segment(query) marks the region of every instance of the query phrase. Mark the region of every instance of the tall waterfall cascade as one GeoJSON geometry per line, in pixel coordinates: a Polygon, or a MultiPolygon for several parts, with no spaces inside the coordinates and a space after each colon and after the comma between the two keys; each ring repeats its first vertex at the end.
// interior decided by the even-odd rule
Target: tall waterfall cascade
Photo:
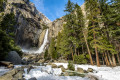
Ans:
{"type": "Polygon", "coordinates": [[[36,51],[33,53],[42,53],[43,52],[46,45],[48,41],[48,30],[47,28],[46,33],[44,39],[44,41],[40,48],[36,51]]]}
{"type": "Polygon", "coordinates": [[[22,49],[22,51],[26,53],[30,53],[31,55],[31,53],[36,54],[42,54],[40,53],[44,52],[46,44],[48,43],[48,29],[47,29],[45,34],[43,43],[39,49],[37,50],[30,50],[22,49]]]}

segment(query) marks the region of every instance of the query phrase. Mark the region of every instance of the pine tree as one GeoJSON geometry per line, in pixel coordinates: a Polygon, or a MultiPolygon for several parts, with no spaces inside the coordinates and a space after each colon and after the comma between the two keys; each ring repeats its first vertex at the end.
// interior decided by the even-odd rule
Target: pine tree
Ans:
{"type": "Polygon", "coordinates": [[[100,66],[99,59],[98,50],[99,42],[100,44],[99,37],[100,37],[99,30],[100,30],[99,23],[99,18],[98,18],[100,14],[99,6],[98,1],[99,0],[85,0],[86,2],[86,11],[88,11],[87,16],[89,21],[88,30],[89,38],[91,38],[90,45],[93,46],[91,47],[95,49],[96,56],[97,66],[100,66]]]}
{"type": "Polygon", "coordinates": [[[56,39],[52,38],[50,44],[49,50],[49,54],[50,54],[52,59],[57,59],[57,53],[55,49],[55,41],[54,40],[56,39]]]}
{"type": "Polygon", "coordinates": [[[12,32],[14,36],[14,32],[15,28],[14,27],[15,23],[13,22],[15,22],[15,18],[13,13],[9,13],[11,14],[6,14],[3,18],[3,20],[1,17],[0,24],[0,60],[4,60],[7,55],[9,51],[17,51],[20,55],[21,56],[22,56],[22,52],[21,52],[19,47],[15,44],[14,37],[10,35],[12,32]]]}

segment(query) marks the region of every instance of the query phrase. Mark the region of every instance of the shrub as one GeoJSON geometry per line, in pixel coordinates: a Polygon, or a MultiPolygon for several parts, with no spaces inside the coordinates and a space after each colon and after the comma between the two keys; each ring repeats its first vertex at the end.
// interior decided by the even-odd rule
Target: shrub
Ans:
{"type": "Polygon", "coordinates": [[[74,57],[74,63],[77,64],[86,64],[87,62],[87,61],[84,54],[78,55],[75,54],[74,57]]]}
{"type": "Polygon", "coordinates": [[[48,50],[46,50],[44,54],[44,59],[47,60],[49,59],[48,54],[48,50]]]}
{"type": "Polygon", "coordinates": [[[68,69],[74,71],[75,69],[73,62],[69,61],[68,64],[68,69]]]}

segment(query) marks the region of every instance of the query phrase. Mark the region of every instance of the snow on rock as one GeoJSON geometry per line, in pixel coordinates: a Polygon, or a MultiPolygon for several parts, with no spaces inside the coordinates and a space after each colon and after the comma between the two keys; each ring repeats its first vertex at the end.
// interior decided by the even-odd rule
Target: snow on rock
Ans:
{"type": "Polygon", "coordinates": [[[28,73],[30,74],[27,74],[27,70],[25,67],[24,71],[25,71],[24,77],[25,75],[25,79],[27,79],[27,80],[33,77],[34,77],[38,80],[90,80],[88,78],[84,78],[75,76],[58,76],[62,73],[61,68],[53,68],[49,65],[45,66],[47,67],[43,66],[38,66],[34,69],[33,69],[28,73]]]}
{"type": "MultiPolygon", "coordinates": [[[[95,70],[96,72],[92,73],[88,73],[92,75],[99,76],[97,77],[101,80],[120,80],[120,66],[114,67],[109,67],[103,66],[99,67],[90,65],[79,65],[75,64],[75,69],[76,71],[78,67],[85,69],[83,70],[88,70],[86,69],[91,68],[95,70]]],[[[62,65],[65,67],[63,68],[67,68],[68,63],[53,63],[57,65],[57,66],[62,65]]]]}
{"type": "Polygon", "coordinates": [[[9,71],[9,69],[7,69],[4,67],[0,67],[0,76],[1,76],[9,71]]]}

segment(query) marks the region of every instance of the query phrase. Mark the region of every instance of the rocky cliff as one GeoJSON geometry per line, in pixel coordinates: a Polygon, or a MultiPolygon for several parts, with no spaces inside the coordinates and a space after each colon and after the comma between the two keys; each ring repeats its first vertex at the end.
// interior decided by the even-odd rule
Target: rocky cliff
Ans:
{"type": "Polygon", "coordinates": [[[56,37],[58,35],[58,31],[59,32],[63,29],[63,25],[65,22],[64,17],[60,17],[62,18],[57,19],[54,21],[48,24],[49,28],[49,38],[54,37],[56,37]]]}
{"type": "Polygon", "coordinates": [[[38,47],[42,44],[44,37],[43,37],[45,34],[45,28],[44,28],[45,26],[43,25],[46,25],[51,22],[50,20],[41,13],[38,11],[37,10],[33,3],[32,3],[28,0],[7,0],[4,4],[4,10],[5,11],[1,12],[1,15],[10,13],[14,13],[15,14],[16,22],[16,26],[15,24],[16,30],[16,43],[22,47],[26,48],[30,49],[28,48],[34,47],[38,47]]]}

